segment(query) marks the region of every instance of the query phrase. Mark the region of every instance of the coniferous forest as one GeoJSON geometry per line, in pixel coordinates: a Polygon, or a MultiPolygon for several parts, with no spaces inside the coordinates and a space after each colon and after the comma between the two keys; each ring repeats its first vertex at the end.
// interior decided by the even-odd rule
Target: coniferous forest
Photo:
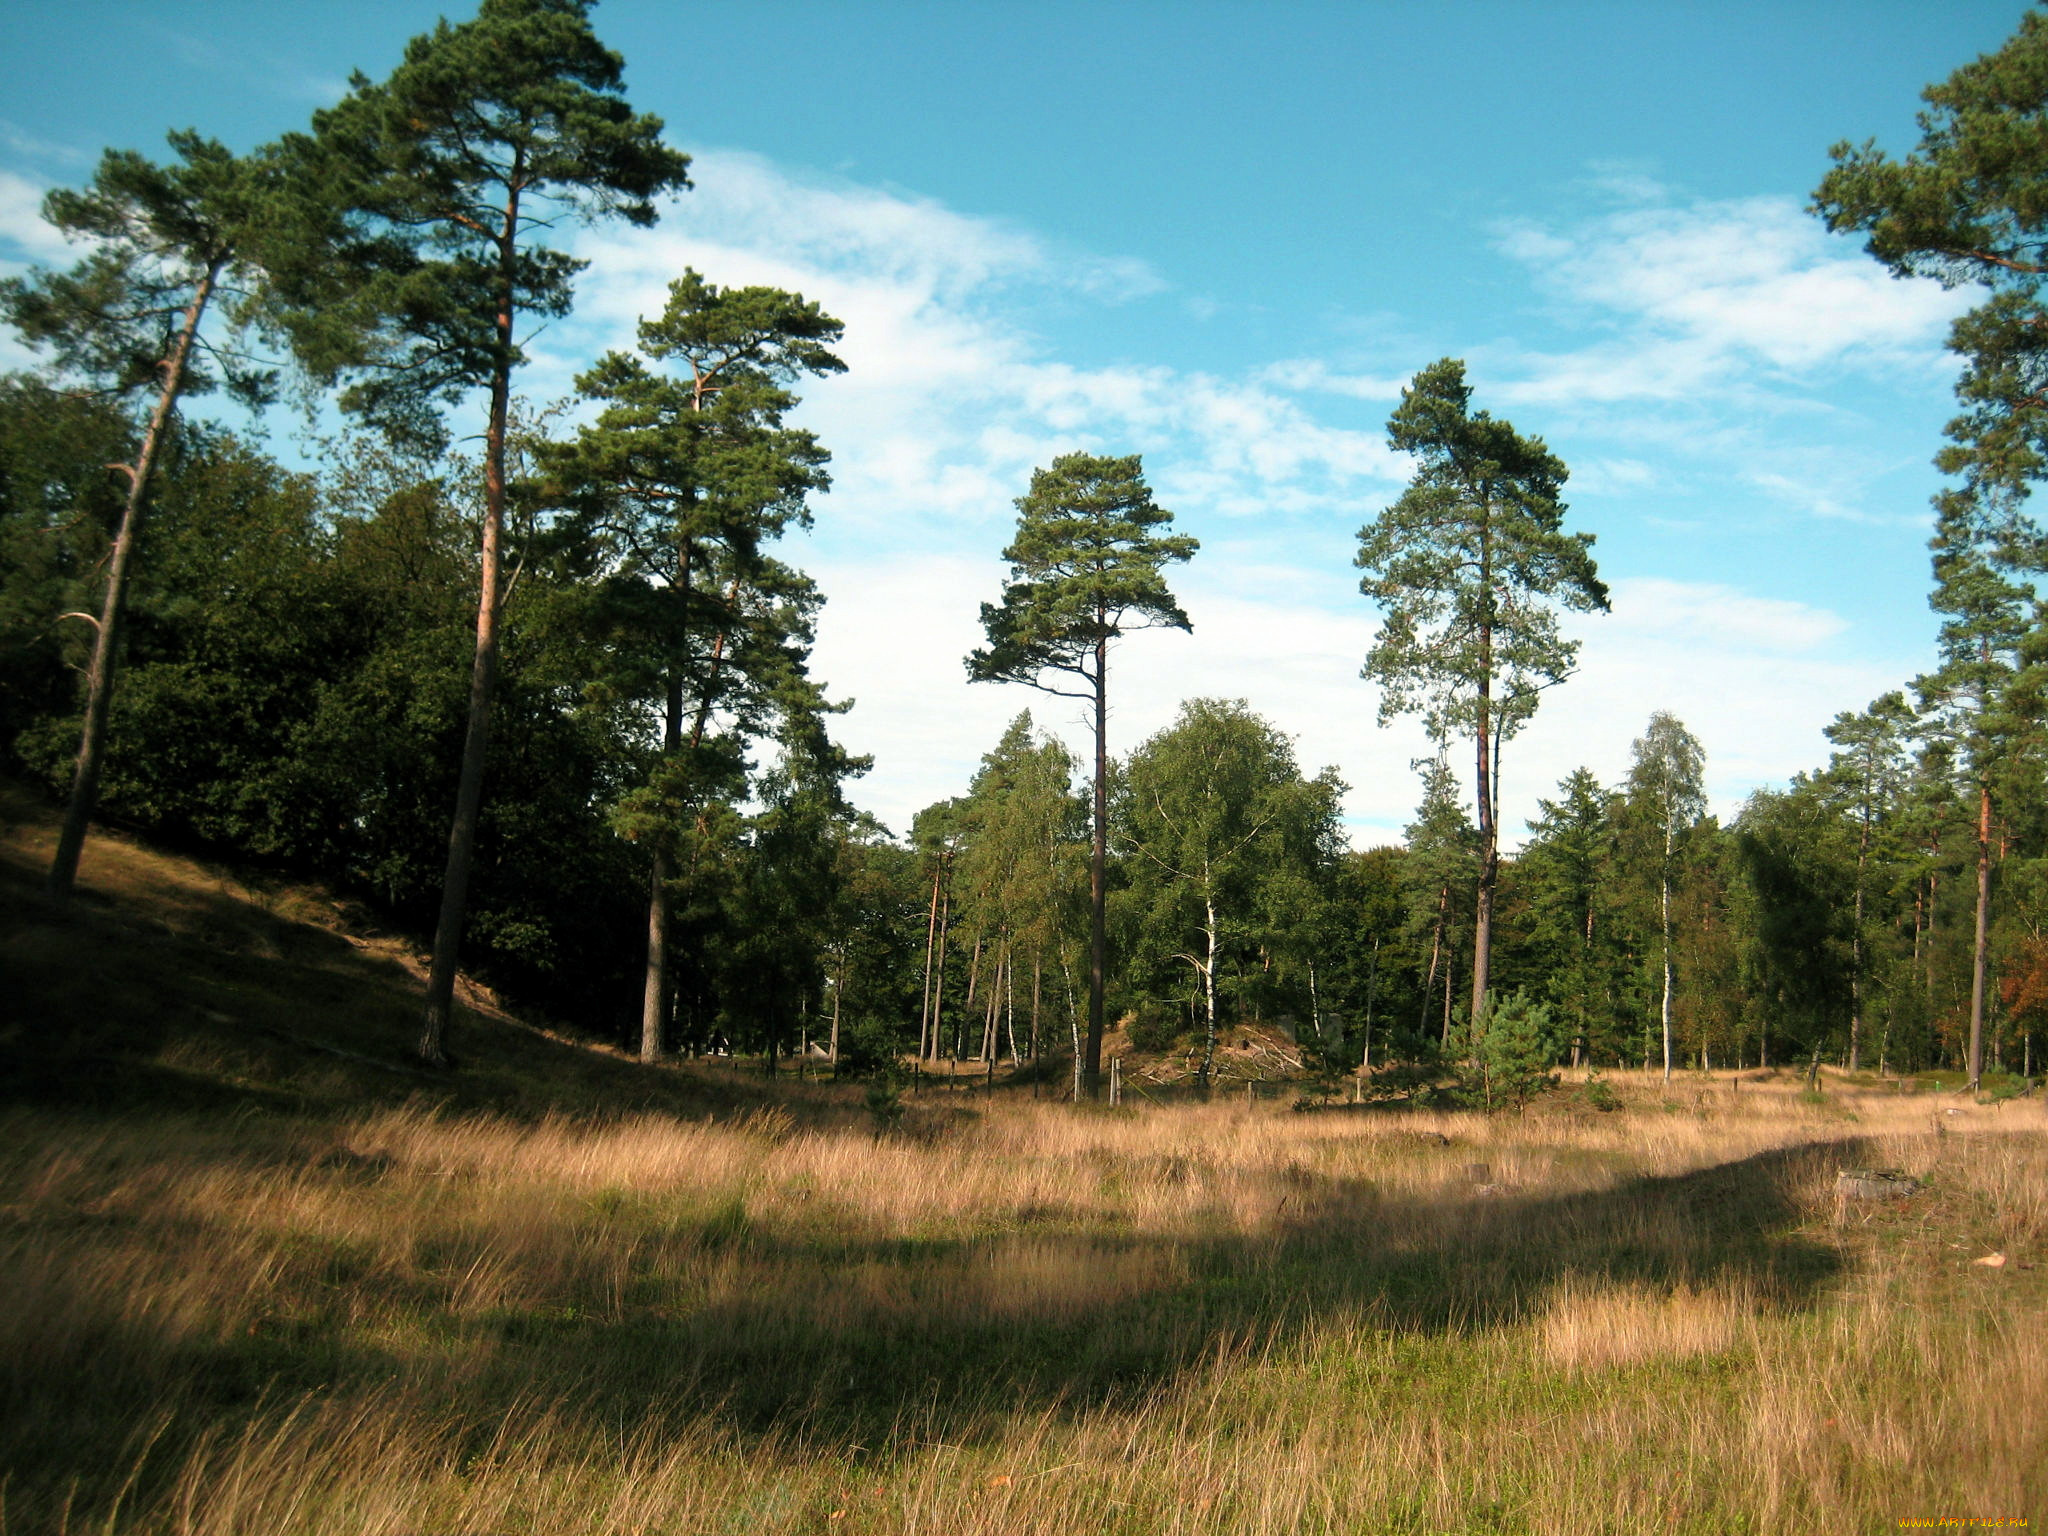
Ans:
{"type": "MultiPolygon", "coordinates": [[[[820,589],[778,553],[783,530],[829,514],[830,447],[799,426],[804,381],[836,371],[840,324],[802,296],[684,272],[631,351],[591,358],[568,403],[520,395],[524,319],[570,309],[579,265],[560,250],[570,224],[654,219],[654,194],[688,187],[688,161],[625,98],[621,68],[578,5],[495,4],[412,43],[400,68],[247,157],[183,132],[157,158],[119,150],[45,211],[87,254],[7,283],[6,316],[48,365],[4,382],[5,667],[0,732],[13,771],[72,804],[50,889],[68,889],[89,818],[336,886],[434,946],[423,1056],[438,1060],[456,959],[526,1007],[651,1059],[717,1047],[775,1058],[824,1039],[850,1071],[925,1057],[1079,1062],[1082,1091],[1097,1089],[1104,1031],[1126,1027],[1209,1082],[1217,1039],[1243,1023],[1280,1023],[1324,1070],[1480,1063],[1496,1003],[1557,1063],[1673,1067],[1805,1062],[2031,1073],[2045,994],[2036,531],[2028,513],[2038,407],[2028,392],[2034,249],[2010,187],[1969,167],[1971,135],[2000,132],[2006,77],[2033,59],[2035,27],[1944,86],[1915,155],[1839,147],[1814,209],[1895,269],[1988,288],[1952,338],[1965,363],[1932,553],[1942,648],[1923,674],[1827,724],[1831,756],[1722,821],[1706,813],[1701,744],[1666,712],[1647,719],[1621,781],[1567,776],[1524,830],[1498,825],[1498,766],[1547,689],[1569,685],[1575,653],[1556,619],[1605,607],[1592,531],[1570,526],[1569,465],[1478,400],[1453,358],[1417,370],[1386,430],[1417,467],[1410,490],[1360,528],[1361,587],[1382,621],[1359,698],[1424,720],[1438,755],[1416,764],[1414,819],[1399,846],[1348,847],[1336,806],[1346,767],[1302,764],[1253,699],[1188,699],[1171,729],[1079,759],[1021,712],[959,794],[891,830],[859,810],[861,762],[834,745],[835,702],[806,673],[820,589]],[[288,467],[222,418],[181,408],[212,390],[326,423],[311,461],[288,467]]],[[[1114,695],[1113,656],[1141,628],[1187,626],[1167,576],[1196,549],[1151,498],[1142,461],[1070,455],[1022,487],[1008,579],[969,671],[1091,701],[1114,695]]]]}

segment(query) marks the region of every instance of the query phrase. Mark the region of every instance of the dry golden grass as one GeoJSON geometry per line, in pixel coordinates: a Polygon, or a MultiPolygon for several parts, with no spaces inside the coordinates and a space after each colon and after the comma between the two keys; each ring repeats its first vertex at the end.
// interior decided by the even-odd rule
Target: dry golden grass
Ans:
{"type": "Polygon", "coordinates": [[[774,1110],[723,1125],[661,1116],[532,1122],[403,1106],[340,1119],[156,1120],[22,1109],[0,1137],[1,1530],[142,1533],[1097,1532],[1853,1530],[1934,1514],[2041,1515],[2048,1483],[2048,1143],[2038,1102],[1979,1108],[1839,1085],[1817,1106],[1785,1083],[1624,1081],[1625,1112],[1602,1115],[1566,1096],[1524,1117],[1303,1113],[1231,1104],[1106,1114],[1004,1104],[926,1138],[803,1128],[774,1110]],[[1899,1166],[1927,1183],[1912,1199],[1834,1213],[1833,1174],[1843,1166],[1899,1166]]]}

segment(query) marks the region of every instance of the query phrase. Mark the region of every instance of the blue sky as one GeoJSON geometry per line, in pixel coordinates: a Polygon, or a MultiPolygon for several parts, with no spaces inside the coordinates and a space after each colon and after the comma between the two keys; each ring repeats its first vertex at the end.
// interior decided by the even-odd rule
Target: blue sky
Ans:
{"type": "MultiPolygon", "coordinates": [[[[1504,757],[1504,819],[1511,828],[1575,765],[1615,779],[1651,710],[1672,709],[1703,739],[1716,810],[1825,757],[1821,726],[1928,665],[1928,464],[1952,405],[1944,328],[1968,296],[1895,281],[1800,210],[1839,138],[1910,148],[1919,90],[2011,34],[2014,4],[1447,4],[775,3],[698,7],[606,0],[595,24],[627,61],[629,97],[697,158],[695,183],[652,231],[590,230],[576,316],[536,338],[524,391],[551,399],[596,352],[621,344],[685,264],[718,281],[800,288],[847,322],[847,376],[815,385],[802,411],[835,455],[836,486],[796,555],[828,593],[817,670],[856,704],[843,733],[878,762],[857,796],[900,830],[918,805],[956,791],[1018,708],[1082,745],[1072,706],[1015,687],[968,686],[961,671],[1032,466],[1073,448],[1143,454],[1158,496],[1205,547],[1175,578],[1196,632],[1132,637],[1114,665],[1114,750],[1127,750],[1194,693],[1242,696],[1296,736],[1305,767],[1339,766],[1355,842],[1395,835],[1415,802],[1419,731],[1376,726],[1374,692],[1356,676],[1374,626],[1350,565],[1356,530],[1399,492],[1409,470],[1385,449],[1383,424],[1404,379],[1441,355],[1465,357],[1478,404],[1545,438],[1573,469],[1571,525],[1593,532],[1616,611],[1581,624],[1582,667],[1504,757]]],[[[394,0],[284,7],[227,0],[32,6],[11,0],[0,64],[0,269],[66,257],[33,218],[42,189],[84,178],[102,146],[157,147],[166,128],[190,126],[242,148],[301,125],[357,68],[379,77],[440,10],[394,0]]]]}

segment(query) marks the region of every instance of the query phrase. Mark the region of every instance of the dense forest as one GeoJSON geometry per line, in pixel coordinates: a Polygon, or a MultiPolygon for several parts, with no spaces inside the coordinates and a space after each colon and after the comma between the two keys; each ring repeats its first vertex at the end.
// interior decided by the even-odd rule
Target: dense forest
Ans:
{"type": "MultiPolygon", "coordinates": [[[[806,664],[823,592],[777,554],[780,534],[828,512],[830,446],[797,425],[803,381],[838,370],[839,323],[799,295],[683,272],[631,351],[591,359],[570,403],[526,402],[518,391],[526,320],[567,312],[579,264],[557,247],[577,220],[653,221],[655,196],[687,187],[688,161],[624,101],[621,70],[576,0],[485,0],[476,18],[414,40],[401,67],[250,156],[178,134],[164,163],[110,152],[87,188],[52,195],[46,217],[81,242],[81,264],[7,282],[0,309],[46,366],[0,381],[0,742],[8,769],[73,807],[51,890],[68,893],[88,817],[352,892],[436,951],[422,1055],[439,1061],[455,962],[559,1024],[659,1057],[718,1048],[785,1058],[820,1044],[844,1072],[893,1075],[932,1057],[988,1064],[1091,1093],[1109,1032],[1211,1086],[1221,1043],[1249,1024],[1281,1030],[1327,1075],[1369,1066],[1368,1093],[1450,1082],[1516,1094],[1555,1064],[1681,1069],[1754,1063],[2033,1072],[2048,987],[2048,853],[2041,699],[2048,631],[2035,586],[2048,549],[2025,504],[2040,463],[2040,245],[1974,149],[2012,115],[2010,79],[2048,59],[2040,23],[1931,93],[1923,147],[1905,161],[1842,145],[1814,208],[1897,270],[1988,287],[1953,339],[1965,365],[1932,548],[1941,651],[1926,673],[1826,725],[1833,754],[1724,822],[1707,813],[1701,744],[1669,713],[1648,718],[1620,782],[1571,773],[1519,838],[1498,826],[1498,766],[1543,695],[1574,669],[1555,617],[1606,606],[1589,535],[1565,531],[1567,465],[1477,404],[1455,359],[1419,367],[1387,429],[1416,478],[1390,508],[1363,507],[1358,564],[1382,622],[1359,698],[1422,716],[1440,750],[1422,762],[1405,843],[1353,849],[1338,816],[1345,768],[1306,765],[1253,699],[1189,698],[1170,728],[1088,763],[1020,712],[960,791],[892,831],[857,808],[860,773],[806,664]],[[262,409],[290,393],[330,430],[304,464],[283,464],[252,433],[179,407],[212,387],[262,409]]],[[[1164,573],[1198,553],[1146,490],[1141,459],[1071,455],[1020,488],[1017,542],[989,563],[988,647],[963,660],[973,676],[1092,700],[1100,724],[1118,649],[1146,627],[1186,625],[1164,573]]]]}

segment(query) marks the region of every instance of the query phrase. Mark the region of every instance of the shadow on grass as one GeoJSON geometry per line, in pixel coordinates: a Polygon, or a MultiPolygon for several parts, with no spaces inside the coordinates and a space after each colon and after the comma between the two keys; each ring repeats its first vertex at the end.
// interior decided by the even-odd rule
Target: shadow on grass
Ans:
{"type": "Polygon", "coordinates": [[[18,823],[0,837],[0,983],[9,1004],[0,1014],[0,1103],[117,1112],[347,1112],[414,1099],[530,1120],[551,1114],[658,1112],[722,1121],[774,1105],[811,1124],[850,1124],[864,1118],[856,1106],[727,1073],[647,1068],[614,1053],[585,1048],[510,1020],[459,1006],[449,1039],[465,1070],[440,1074],[423,1070],[412,1054],[418,1035],[422,985],[389,951],[275,910],[198,866],[109,839],[92,845],[98,884],[83,886],[67,905],[44,895],[38,845],[18,823]]]}
{"type": "MultiPolygon", "coordinates": [[[[1823,1170],[1869,1159],[1864,1143],[1850,1139],[1760,1155],[1679,1177],[1637,1179],[1594,1193],[1388,1195],[1366,1182],[1285,1169],[1269,1176],[1279,1215],[1258,1235],[1162,1238],[1029,1224],[997,1237],[877,1240],[749,1217],[742,1203],[645,1224],[657,1201],[623,1217],[615,1238],[683,1262],[632,1271],[612,1298],[456,1311],[441,1288],[472,1258],[454,1247],[407,1277],[380,1276],[344,1247],[320,1256],[310,1235],[239,1338],[179,1336],[146,1309],[78,1343],[80,1359],[0,1370],[1,1463],[23,1516],[62,1494],[84,1515],[113,1497],[153,1424],[159,1437],[130,1491],[136,1509],[166,1497],[181,1462],[203,1437],[280,1422],[296,1401],[390,1393],[415,1423],[482,1455],[509,1416],[545,1410],[574,1447],[614,1442],[622,1425],[651,1432],[710,1421],[748,1442],[772,1435],[819,1455],[884,1457],[911,1443],[989,1444],[1014,1434],[1018,1415],[1140,1405],[1211,1369],[1220,1356],[1259,1360],[1348,1324],[1426,1341],[1480,1338],[1539,1317],[1560,1287],[1620,1282],[1730,1288],[1772,1311],[1808,1309],[1842,1263],[1833,1247],[1803,1236],[1800,1195],[1823,1170]],[[724,1288],[682,1297],[677,1273],[724,1274],[724,1288]]],[[[305,1161],[304,1122],[281,1117],[244,1138],[230,1126],[171,1139],[165,1153],[196,1181],[215,1167],[305,1161]]],[[[319,1174],[377,1199],[384,1168],[329,1154],[319,1174]]],[[[1164,1158],[1125,1161],[1120,1178],[1186,1179],[1164,1158]]],[[[90,1255],[90,1233],[52,1233],[51,1253],[90,1255]]],[[[150,1240],[204,1249],[206,1234],[156,1230],[145,1214],[150,1240]]],[[[0,1253],[33,1235],[0,1224],[0,1253]]]]}
{"type": "Polygon", "coordinates": [[[955,1245],[847,1245],[823,1265],[815,1248],[754,1232],[740,1239],[769,1288],[682,1319],[566,1324],[559,1345],[576,1366],[592,1407],[617,1412],[647,1401],[686,1399],[755,1433],[794,1430],[820,1450],[881,1445],[915,1419],[925,1436],[957,1442],[1004,1433],[1002,1415],[1052,1406],[1068,1409],[1147,1399],[1229,1350],[1261,1355],[1342,1322],[1426,1337],[1469,1336],[1517,1326],[1542,1313],[1559,1286],[1627,1282],[1731,1289],[1774,1311],[1806,1309],[1841,1266],[1836,1249],[1798,1235],[1802,1214],[1792,1194],[1815,1160],[1855,1162],[1855,1141],[1752,1157],[1679,1178],[1633,1180],[1601,1193],[1410,1201],[1383,1198],[1364,1182],[1295,1177],[1278,1227],[1261,1236],[1169,1241],[1027,1231],[985,1250],[991,1262],[1017,1261],[1011,1287],[967,1286],[965,1295],[892,1296],[887,1276],[961,1258],[955,1245]],[[1118,1296],[1092,1305],[1084,1298],[1091,1273],[1118,1296]],[[1036,1310],[1030,1288],[1050,1280],[1060,1294],[1036,1310]],[[1142,1277],[1134,1288],[1117,1285],[1124,1272],[1142,1277]]]}

